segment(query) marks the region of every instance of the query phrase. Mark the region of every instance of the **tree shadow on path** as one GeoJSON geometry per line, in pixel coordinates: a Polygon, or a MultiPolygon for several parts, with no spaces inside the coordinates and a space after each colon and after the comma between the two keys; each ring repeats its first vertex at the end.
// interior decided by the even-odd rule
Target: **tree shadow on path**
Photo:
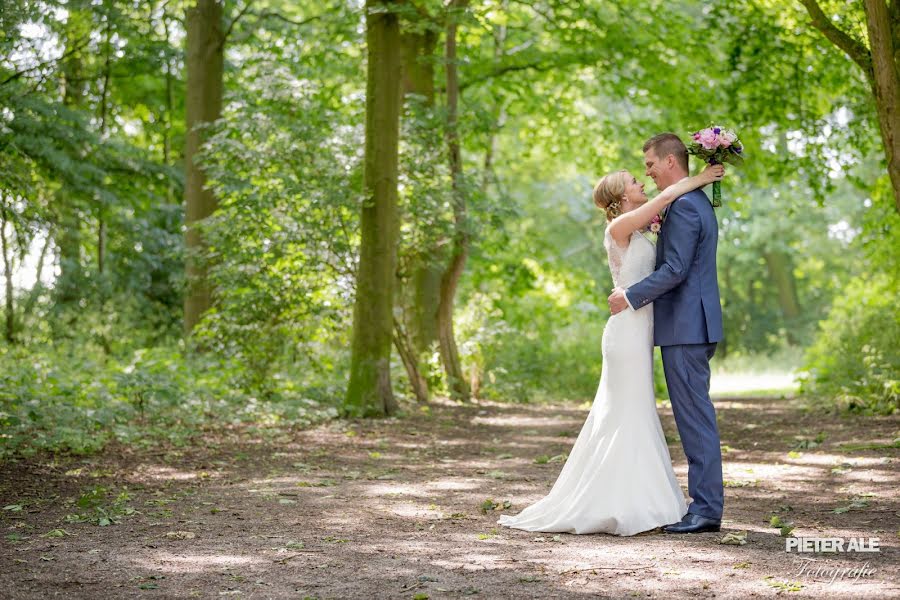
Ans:
{"type": "MultiPolygon", "coordinates": [[[[272,430],[266,435],[210,436],[197,446],[150,454],[117,449],[89,459],[21,460],[0,465],[0,503],[5,538],[0,546],[0,588],[8,598],[85,597],[399,598],[741,597],[780,595],[813,598],[900,596],[900,496],[896,417],[832,416],[806,412],[796,400],[780,398],[723,398],[716,400],[725,462],[726,512],[722,532],[680,536],[653,531],[627,538],[605,535],[537,534],[496,526],[500,512],[516,513],[549,491],[586,416],[588,404],[524,405],[483,402],[467,405],[437,402],[427,411],[413,409],[405,418],[376,421],[335,421],[306,431],[272,430]],[[880,538],[881,553],[789,554],[773,516],[793,526],[793,536],[880,538]],[[719,543],[728,532],[747,532],[744,546],[719,543]],[[865,566],[863,576],[834,571],[865,566]],[[110,525],[98,526],[103,511],[111,517],[110,525]]],[[[686,489],[686,466],[669,407],[659,409],[679,480],[686,489]]]]}

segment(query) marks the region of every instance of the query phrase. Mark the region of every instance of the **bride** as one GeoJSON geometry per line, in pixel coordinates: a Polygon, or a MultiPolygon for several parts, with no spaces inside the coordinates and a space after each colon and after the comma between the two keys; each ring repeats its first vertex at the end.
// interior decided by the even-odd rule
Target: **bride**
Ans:
{"type": "MultiPolygon", "coordinates": [[[[599,386],[592,407],[563,468],[548,495],[515,516],[501,515],[498,524],[529,531],[587,534],[600,532],[628,536],[680,521],[687,511],[686,502],[673,470],[668,449],[656,410],[653,382],[653,308],[649,304],[637,310],[628,310],[611,317],[606,325],[602,340],[602,370],[599,386]]],[[[665,190],[649,202],[641,184],[627,171],[614,172],[602,178],[593,191],[593,202],[606,213],[605,245],[614,286],[625,288],[653,272],[656,254],[654,244],[643,234],[662,210],[685,193],[722,179],[725,169],[718,165],[708,167],[699,175],[683,179],[665,190]]]]}

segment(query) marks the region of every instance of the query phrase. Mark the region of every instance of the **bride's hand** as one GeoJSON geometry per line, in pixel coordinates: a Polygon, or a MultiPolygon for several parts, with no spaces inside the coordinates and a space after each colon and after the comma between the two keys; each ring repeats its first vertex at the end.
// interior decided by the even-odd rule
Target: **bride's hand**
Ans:
{"type": "Polygon", "coordinates": [[[725,170],[724,166],[720,164],[708,165],[700,175],[705,185],[722,180],[725,174],[725,170]]]}

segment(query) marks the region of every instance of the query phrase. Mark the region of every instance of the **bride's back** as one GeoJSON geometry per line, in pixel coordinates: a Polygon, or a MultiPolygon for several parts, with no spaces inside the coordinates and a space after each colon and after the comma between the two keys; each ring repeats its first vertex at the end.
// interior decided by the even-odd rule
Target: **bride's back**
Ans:
{"type": "Polygon", "coordinates": [[[608,261],[614,286],[625,288],[641,280],[654,271],[656,252],[653,244],[639,232],[633,232],[628,246],[623,248],[619,246],[612,237],[608,228],[605,232],[604,245],[608,255],[608,261]]]}

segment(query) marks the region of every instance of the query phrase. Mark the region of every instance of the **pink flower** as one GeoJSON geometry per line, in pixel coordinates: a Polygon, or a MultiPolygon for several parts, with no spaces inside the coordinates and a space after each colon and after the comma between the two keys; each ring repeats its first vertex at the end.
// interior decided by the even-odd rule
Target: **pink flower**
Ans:
{"type": "Polygon", "coordinates": [[[699,131],[700,136],[698,140],[703,147],[708,150],[712,150],[718,147],[720,142],[717,134],[710,128],[699,131]]]}
{"type": "Polygon", "coordinates": [[[722,130],[718,136],[719,144],[720,142],[721,147],[726,148],[730,147],[737,139],[736,135],[733,131],[727,130],[722,130]]]}

